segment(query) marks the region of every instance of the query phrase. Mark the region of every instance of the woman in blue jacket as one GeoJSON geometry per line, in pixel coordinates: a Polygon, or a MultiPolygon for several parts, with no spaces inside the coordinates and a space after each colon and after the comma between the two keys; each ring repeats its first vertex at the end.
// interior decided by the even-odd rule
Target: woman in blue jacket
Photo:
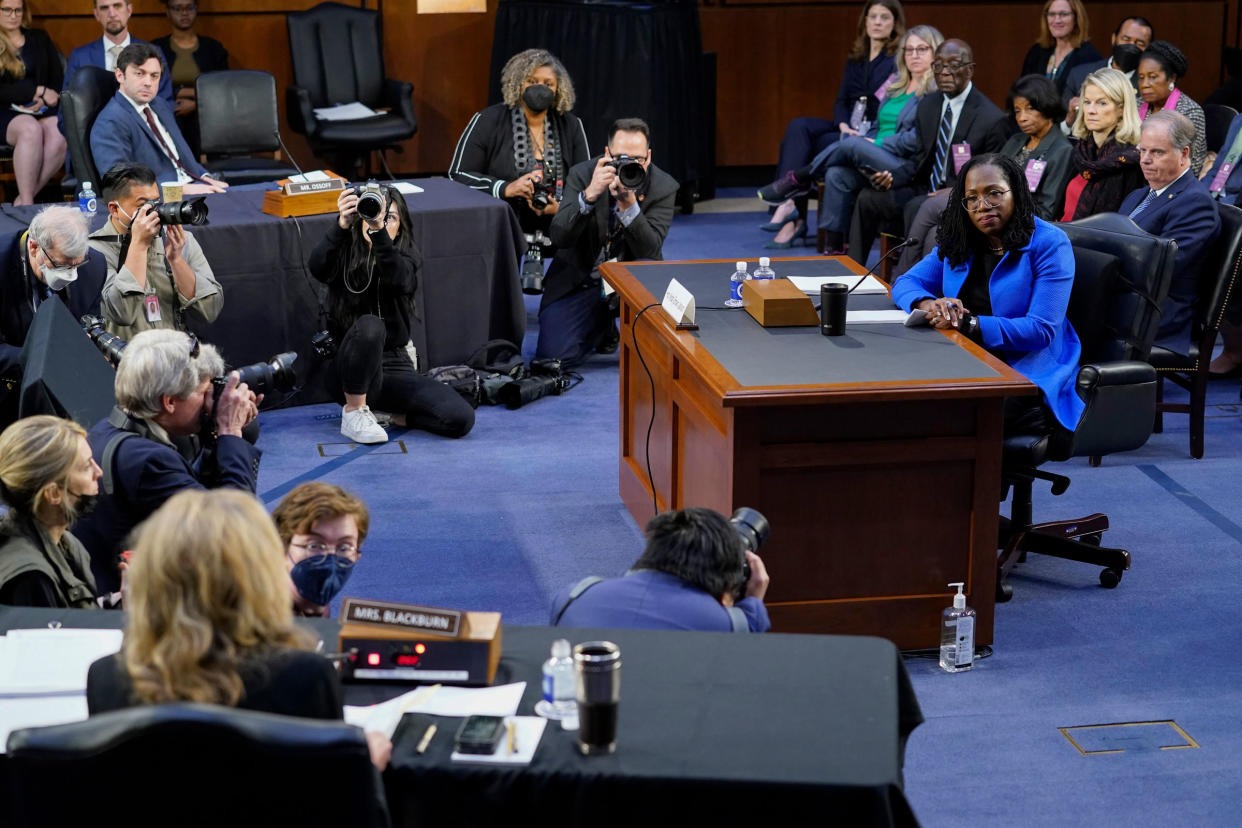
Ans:
{"type": "Polygon", "coordinates": [[[940,225],[937,248],[894,283],[891,296],[904,310],[923,309],[931,325],[939,329],[955,328],[976,341],[1040,387],[1042,400],[1034,406],[1024,397],[1006,401],[1005,422],[1051,414],[1063,428],[1074,430],[1085,405],[1074,390],[1082,346],[1066,315],[1075,269],[1071,245],[1064,231],[1037,217],[1022,170],[1012,158],[990,153],[970,160],[959,175],[940,225]]]}

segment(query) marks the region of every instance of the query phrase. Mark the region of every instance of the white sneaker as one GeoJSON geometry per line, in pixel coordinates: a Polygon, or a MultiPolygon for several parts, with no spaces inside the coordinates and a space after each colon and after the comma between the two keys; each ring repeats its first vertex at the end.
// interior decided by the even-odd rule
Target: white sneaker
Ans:
{"type": "Polygon", "coordinates": [[[384,429],[380,426],[368,406],[364,406],[352,411],[348,411],[342,406],[341,434],[352,442],[363,444],[379,444],[387,442],[388,436],[384,429]]]}

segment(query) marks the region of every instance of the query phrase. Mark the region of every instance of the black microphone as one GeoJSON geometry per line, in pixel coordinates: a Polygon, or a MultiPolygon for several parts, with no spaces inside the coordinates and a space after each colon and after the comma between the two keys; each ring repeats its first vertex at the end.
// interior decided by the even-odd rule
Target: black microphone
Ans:
{"type": "Polygon", "coordinates": [[[870,276],[889,258],[895,253],[905,247],[918,241],[916,237],[908,237],[899,244],[892,248],[877,261],[875,265],[864,274],[847,292],[847,294],[852,293],[864,281],[870,276]]]}
{"type": "Polygon", "coordinates": [[[278,128],[274,130],[274,135],[277,139],[281,147],[289,161],[295,168],[300,176],[304,176],[305,175],[302,169],[298,164],[284,143],[278,128]]]}

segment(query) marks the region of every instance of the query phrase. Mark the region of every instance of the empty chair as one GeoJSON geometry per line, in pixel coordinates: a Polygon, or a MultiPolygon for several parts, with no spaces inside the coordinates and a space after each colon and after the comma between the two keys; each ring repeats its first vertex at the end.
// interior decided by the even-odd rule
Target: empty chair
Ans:
{"type": "Polygon", "coordinates": [[[196,82],[198,120],[203,165],[231,184],[245,184],[275,180],[296,174],[298,170],[280,157],[279,124],[274,76],[266,72],[249,70],[233,70],[200,74],[196,82]],[[271,153],[273,157],[254,157],[252,153],[271,153]]]}
{"type": "Polygon", "coordinates": [[[69,82],[61,97],[64,133],[67,141],[71,172],[76,181],[91,181],[98,193],[102,173],[96,167],[90,145],[90,134],[96,119],[102,110],[114,96],[118,88],[115,75],[99,67],[88,66],[80,69],[69,82]]]}

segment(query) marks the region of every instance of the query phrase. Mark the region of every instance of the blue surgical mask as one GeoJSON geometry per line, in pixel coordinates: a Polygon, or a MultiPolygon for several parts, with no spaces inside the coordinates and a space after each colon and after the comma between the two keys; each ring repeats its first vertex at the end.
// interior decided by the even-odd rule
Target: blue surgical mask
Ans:
{"type": "Polygon", "coordinates": [[[344,556],[332,554],[309,557],[297,562],[289,573],[294,586],[303,599],[316,605],[323,606],[329,604],[344,586],[352,572],[354,562],[344,556]]]}

